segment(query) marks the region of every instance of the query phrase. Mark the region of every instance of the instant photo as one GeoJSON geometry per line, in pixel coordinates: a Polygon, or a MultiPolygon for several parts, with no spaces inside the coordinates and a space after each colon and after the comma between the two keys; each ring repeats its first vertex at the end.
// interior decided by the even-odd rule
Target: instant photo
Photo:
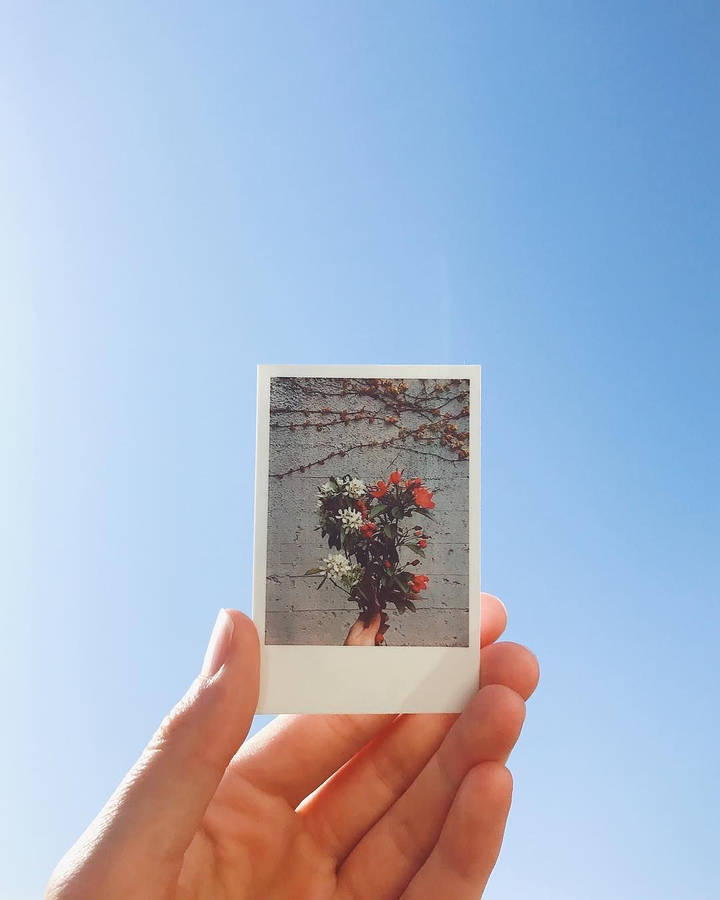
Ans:
{"type": "Polygon", "coordinates": [[[479,682],[479,368],[473,367],[267,367],[259,369],[254,614],[263,647],[261,706],[264,711],[445,711],[459,709],[479,682]]]}

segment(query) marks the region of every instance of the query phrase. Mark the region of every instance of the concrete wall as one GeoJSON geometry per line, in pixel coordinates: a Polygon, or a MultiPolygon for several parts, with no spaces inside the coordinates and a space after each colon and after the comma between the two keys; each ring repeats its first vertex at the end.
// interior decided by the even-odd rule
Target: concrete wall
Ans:
{"type": "MultiPolygon", "coordinates": [[[[271,409],[266,618],[266,643],[341,645],[358,614],[357,605],[328,583],[317,591],[318,578],[300,577],[331,551],[317,530],[316,490],[331,475],[352,474],[369,484],[386,477],[395,468],[404,469],[405,477],[422,477],[435,495],[434,522],[417,516],[411,524],[421,524],[432,537],[424,560],[416,569],[429,575],[429,588],[419,596],[418,611],[398,614],[392,604],[388,609],[391,624],[385,638],[391,646],[441,646],[468,645],[468,464],[445,448],[410,441],[405,445],[349,450],[345,455],[278,479],[275,474],[310,463],[331,452],[376,439],[382,441],[398,435],[398,428],[383,421],[388,411],[379,399],[353,396],[337,397],[340,382],[328,379],[272,379],[271,409]],[[302,412],[274,412],[284,407],[360,411],[377,410],[379,418],[371,425],[367,420],[323,429],[276,427],[308,420],[302,412]],[[304,395],[300,389],[302,383],[324,391],[326,396],[304,395]]],[[[417,413],[404,411],[400,423],[411,430],[424,421],[417,413]]],[[[442,409],[457,414],[463,404],[455,402],[442,409]]],[[[311,423],[337,417],[311,413],[311,423]]],[[[410,394],[421,390],[420,382],[408,381],[410,394]]],[[[467,429],[467,419],[459,419],[458,428],[467,429]]]]}

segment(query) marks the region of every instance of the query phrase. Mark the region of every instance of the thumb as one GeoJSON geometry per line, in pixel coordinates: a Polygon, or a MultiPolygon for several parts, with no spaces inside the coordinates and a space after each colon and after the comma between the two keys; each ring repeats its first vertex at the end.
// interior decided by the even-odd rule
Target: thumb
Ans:
{"type": "Polygon", "coordinates": [[[220,610],[200,673],[186,694],[166,718],[138,760],[100,813],[60,866],[67,871],[83,859],[83,870],[90,863],[95,876],[118,886],[124,882],[135,866],[150,860],[178,866],[231,759],[246,736],[257,704],[259,677],[259,643],[254,623],[238,611],[220,610]]]}

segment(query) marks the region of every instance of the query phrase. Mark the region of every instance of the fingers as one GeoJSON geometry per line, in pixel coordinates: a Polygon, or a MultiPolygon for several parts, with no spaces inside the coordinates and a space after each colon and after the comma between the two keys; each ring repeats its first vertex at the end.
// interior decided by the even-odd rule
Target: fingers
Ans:
{"type": "Polygon", "coordinates": [[[472,768],[463,781],[453,803],[437,844],[403,893],[402,900],[424,900],[429,897],[447,896],[457,900],[479,900],[499,854],[512,796],[512,778],[507,769],[498,762],[487,762],[472,768]]]}
{"type": "Polygon", "coordinates": [[[433,849],[459,787],[470,769],[482,762],[505,762],[519,735],[524,718],[524,702],[513,690],[501,685],[489,685],[480,691],[453,725],[440,746],[408,789],[357,844],[339,870],[340,890],[354,897],[380,900],[399,896],[433,849]]]}
{"type": "Polygon", "coordinates": [[[243,746],[230,765],[230,772],[250,782],[265,793],[282,797],[294,808],[307,796],[395,718],[393,715],[280,715],[243,746]]]}
{"type": "Polygon", "coordinates": [[[259,645],[254,623],[237,611],[221,611],[203,665],[203,672],[163,723],[139,759],[104,808],[61,865],[67,869],[84,859],[83,874],[87,871],[89,855],[93,876],[113,884],[114,896],[123,896],[121,888],[139,866],[150,859],[156,863],[179,864],[230,760],[247,733],[257,704],[259,664],[259,645]]]}
{"type": "Polygon", "coordinates": [[[356,754],[354,758],[297,808],[307,829],[328,854],[340,863],[372,826],[407,789],[442,742],[457,716],[453,714],[416,715],[402,715],[356,754]]]}
{"type": "Polygon", "coordinates": [[[507,611],[500,599],[490,593],[482,593],[481,598],[481,646],[485,647],[495,641],[503,634],[507,624],[507,611]]]}
{"type": "MultiPolygon", "coordinates": [[[[295,807],[395,719],[392,715],[300,715],[278,717],[244,745],[232,763],[232,772],[250,781],[265,792],[281,796],[295,807]]],[[[497,597],[482,593],[481,642],[484,646],[497,639],[505,628],[506,618],[505,609],[497,597]]],[[[447,718],[439,733],[442,737],[454,718],[447,718]]]]}
{"type": "MultiPolygon", "coordinates": [[[[317,839],[337,860],[343,859],[368,830],[390,807],[410,785],[442,742],[457,717],[457,715],[401,715],[307,800],[298,810],[317,839]]],[[[513,643],[499,643],[484,649],[481,667],[481,682],[482,686],[504,684],[525,699],[531,695],[537,683],[538,671],[536,658],[525,648],[513,643]]]]}
{"type": "Polygon", "coordinates": [[[491,684],[502,684],[510,688],[520,695],[524,700],[528,699],[536,689],[539,679],[539,667],[537,659],[527,648],[519,644],[511,642],[501,642],[488,647],[483,651],[481,659],[480,680],[481,686],[491,684]]]}

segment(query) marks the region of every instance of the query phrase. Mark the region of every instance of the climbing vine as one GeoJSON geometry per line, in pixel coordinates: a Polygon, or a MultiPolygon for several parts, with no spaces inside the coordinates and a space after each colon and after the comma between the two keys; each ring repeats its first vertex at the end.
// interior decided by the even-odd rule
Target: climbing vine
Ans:
{"type": "Polygon", "coordinates": [[[418,454],[437,457],[455,464],[469,459],[469,386],[466,380],[456,379],[444,380],[420,379],[413,391],[406,381],[398,379],[342,379],[336,391],[324,389],[327,383],[317,384],[322,379],[288,379],[301,396],[301,403],[271,407],[270,429],[331,431],[335,448],[313,461],[270,474],[279,479],[317,467],[332,459],[363,449],[396,447],[418,454]],[[359,422],[384,425],[384,435],[366,440],[342,445],[337,430],[359,422]]]}

